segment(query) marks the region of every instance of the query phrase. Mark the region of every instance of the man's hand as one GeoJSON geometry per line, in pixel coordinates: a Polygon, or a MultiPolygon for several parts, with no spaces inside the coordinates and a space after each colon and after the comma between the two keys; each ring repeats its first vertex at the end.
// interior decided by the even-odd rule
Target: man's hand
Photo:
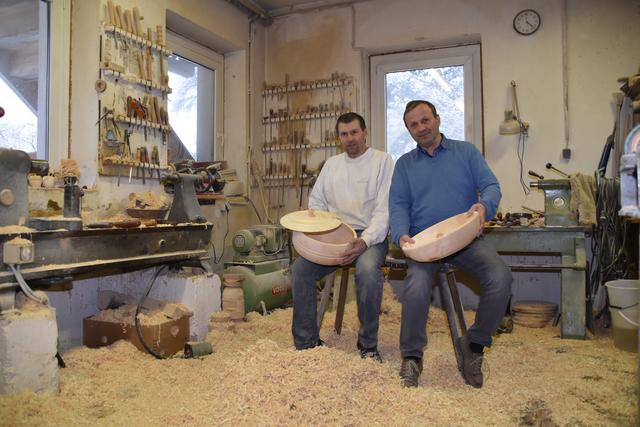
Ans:
{"type": "Polygon", "coordinates": [[[352,263],[356,259],[366,250],[368,246],[362,238],[357,238],[348,243],[349,245],[342,255],[343,257],[341,265],[348,265],[352,263]]]}
{"type": "Polygon", "coordinates": [[[477,236],[479,236],[482,234],[484,222],[485,221],[486,209],[484,205],[480,203],[474,203],[467,212],[469,216],[473,214],[473,212],[478,212],[479,214],[479,220],[480,224],[479,229],[477,236]]]}
{"type": "Polygon", "coordinates": [[[408,235],[402,235],[399,240],[400,247],[404,246],[407,243],[414,243],[414,240],[408,235]]]}

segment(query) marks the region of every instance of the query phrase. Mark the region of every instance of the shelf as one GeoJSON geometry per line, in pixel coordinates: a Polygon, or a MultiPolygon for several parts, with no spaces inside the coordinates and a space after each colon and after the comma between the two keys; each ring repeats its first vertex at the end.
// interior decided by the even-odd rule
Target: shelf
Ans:
{"type": "Polygon", "coordinates": [[[143,162],[138,162],[133,160],[119,159],[109,158],[105,158],[101,161],[103,165],[108,166],[123,167],[121,166],[129,167],[144,168],[142,169],[153,170],[168,171],[168,168],[155,164],[143,162]]]}
{"type": "Polygon", "coordinates": [[[173,53],[164,47],[152,42],[145,37],[139,36],[119,28],[112,25],[105,25],[103,30],[107,33],[111,33],[120,37],[127,39],[132,42],[136,43],[142,46],[148,47],[167,56],[173,53]]]}
{"type": "Polygon", "coordinates": [[[283,175],[274,174],[276,175],[265,175],[261,176],[262,181],[284,180],[289,180],[294,179],[298,180],[302,178],[305,179],[311,178],[315,176],[316,175],[303,174],[303,176],[289,174],[283,175]]]}
{"type": "Polygon", "coordinates": [[[105,116],[106,119],[113,119],[118,122],[125,123],[137,126],[144,126],[151,129],[156,129],[160,130],[164,132],[171,132],[171,126],[152,122],[147,120],[140,119],[127,117],[119,115],[115,117],[111,114],[105,116]]]}
{"type": "Polygon", "coordinates": [[[348,86],[353,83],[353,78],[345,78],[343,79],[317,80],[308,83],[302,82],[295,83],[292,85],[285,85],[273,87],[262,91],[262,96],[286,94],[290,93],[313,90],[334,88],[348,86]]]}
{"type": "Polygon", "coordinates": [[[339,147],[341,143],[328,141],[324,143],[298,144],[283,144],[281,145],[273,143],[272,144],[266,143],[263,145],[262,152],[283,151],[296,150],[300,150],[317,149],[339,147]]]}
{"type": "Polygon", "coordinates": [[[117,79],[125,81],[129,83],[142,85],[146,87],[158,90],[166,94],[172,93],[172,89],[168,86],[160,85],[152,81],[139,78],[134,75],[130,74],[125,74],[113,69],[105,67],[102,67],[101,70],[105,76],[112,76],[117,79]]]}
{"type": "Polygon", "coordinates": [[[285,117],[264,117],[262,121],[263,125],[283,122],[292,121],[312,120],[326,118],[337,117],[347,112],[348,111],[331,111],[333,112],[310,113],[296,114],[291,116],[285,117]]]}

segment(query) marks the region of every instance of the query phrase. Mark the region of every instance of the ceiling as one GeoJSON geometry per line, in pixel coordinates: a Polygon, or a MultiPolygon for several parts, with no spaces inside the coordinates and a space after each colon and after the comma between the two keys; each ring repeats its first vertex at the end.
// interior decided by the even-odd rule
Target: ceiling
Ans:
{"type": "Polygon", "coordinates": [[[238,4],[255,12],[254,8],[263,12],[271,18],[297,12],[301,12],[320,9],[340,5],[359,2],[364,0],[227,0],[233,3],[238,4]]]}
{"type": "Polygon", "coordinates": [[[282,9],[307,3],[309,3],[309,0],[255,0],[253,1],[269,13],[282,9]]]}

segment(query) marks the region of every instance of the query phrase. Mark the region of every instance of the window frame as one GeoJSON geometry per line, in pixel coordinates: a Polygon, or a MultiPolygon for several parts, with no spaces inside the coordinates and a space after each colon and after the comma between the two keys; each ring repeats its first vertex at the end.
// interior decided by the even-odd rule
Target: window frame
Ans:
{"type": "Polygon", "coordinates": [[[47,155],[50,166],[59,166],[61,159],[71,158],[69,129],[70,113],[70,66],[71,22],[71,0],[49,0],[49,56],[48,60],[49,76],[47,83],[48,106],[47,121],[47,155]]]}
{"type": "Polygon", "coordinates": [[[465,121],[465,139],[473,144],[484,154],[483,114],[482,105],[481,46],[478,42],[468,45],[384,54],[373,54],[369,56],[369,62],[371,73],[371,112],[372,116],[371,139],[374,143],[376,148],[386,151],[387,147],[386,136],[386,74],[395,72],[460,65],[464,65],[465,121]]]}
{"type": "MultiPolygon", "coordinates": [[[[224,129],[224,56],[217,52],[200,44],[167,29],[166,33],[167,39],[167,46],[173,53],[197,64],[213,70],[215,82],[214,93],[214,126],[213,130],[214,138],[214,146],[212,147],[211,160],[215,160],[222,147],[224,129]]],[[[197,140],[197,147],[199,153],[202,142],[197,140]]]]}

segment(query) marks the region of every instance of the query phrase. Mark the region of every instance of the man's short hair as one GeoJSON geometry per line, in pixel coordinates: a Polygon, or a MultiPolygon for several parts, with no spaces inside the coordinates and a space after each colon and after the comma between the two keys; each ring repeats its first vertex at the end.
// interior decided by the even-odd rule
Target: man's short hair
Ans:
{"type": "Polygon", "coordinates": [[[354,112],[348,112],[339,116],[336,123],[335,127],[336,135],[337,137],[339,135],[338,126],[341,123],[347,124],[353,122],[354,120],[358,120],[361,130],[366,130],[366,126],[365,119],[360,115],[354,112]]]}
{"type": "Polygon", "coordinates": [[[411,111],[417,107],[422,104],[426,105],[429,107],[433,114],[434,118],[439,116],[438,115],[436,109],[436,108],[431,102],[424,100],[412,100],[407,103],[405,109],[403,116],[403,120],[405,124],[405,126],[407,125],[406,120],[406,115],[411,111]]]}

